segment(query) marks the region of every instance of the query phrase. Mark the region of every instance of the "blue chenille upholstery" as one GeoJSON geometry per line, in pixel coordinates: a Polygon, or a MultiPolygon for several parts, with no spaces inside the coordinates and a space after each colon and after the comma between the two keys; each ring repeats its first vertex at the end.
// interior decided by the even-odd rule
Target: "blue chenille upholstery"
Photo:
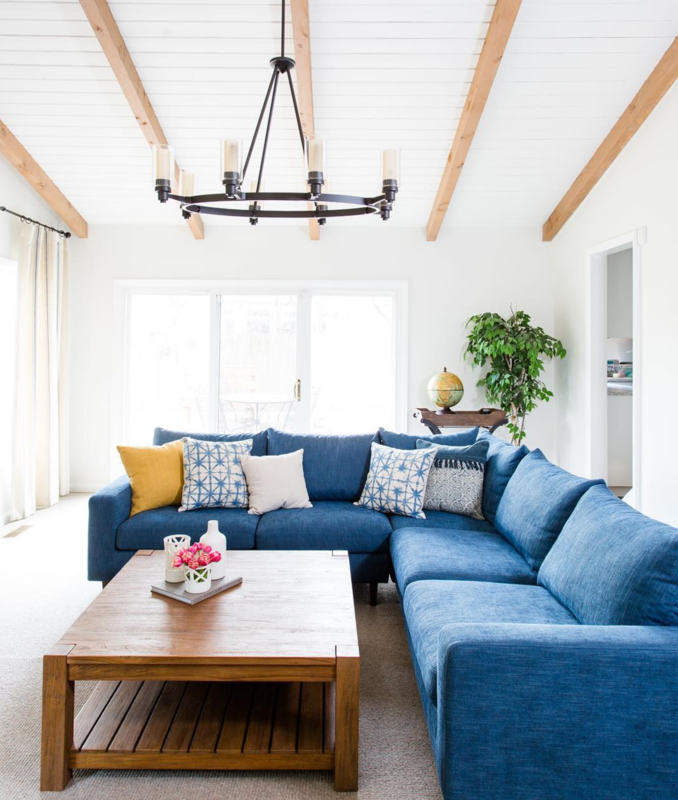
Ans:
{"type": "Polygon", "coordinates": [[[231,442],[249,439],[253,440],[251,455],[256,456],[261,456],[266,455],[267,449],[267,430],[255,433],[228,433],[218,434],[186,432],[175,431],[158,427],[154,429],[153,445],[162,445],[186,437],[201,441],[220,442],[231,442]]]}
{"type": "Polygon", "coordinates": [[[538,576],[539,582],[572,611],[582,623],[590,625],[678,625],[678,530],[645,516],[614,496],[606,486],[596,486],[588,491],[580,501],[543,564],[538,576]]]}
{"type": "Polygon", "coordinates": [[[474,444],[478,437],[479,428],[475,427],[457,432],[434,435],[397,433],[380,428],[378,432],[379,443],[393,448],[409,450],[417,449],[417,440],[424,440],[440,446],[464,446],[474,444]]]}
{"type": "Polygon", "coordinates": [[[318,500],[335,500],[354,501],[359,498],[369,469],[371,445],[376,439],[376,434],[364,434],[340,436],[297,434],[268,429],[268,455],[286,454],[304,449],[303,462],[305,480],[311,502],[318,500]]]}
{"type": "Polygon", "coordinates": [[[115,480],[94,494],[89,501],[88,542],[88,580],[107,581],[112,579],[134,554],[134,551],[124,552],[117,550],[115,540],[117,528],[130,516],[132,500],[131,484],[126,475],[115,480]]]}
{"type": "Polygon", "coordinates": [[[529,452],[528,448],[524,445],[516,447],[491,434],[486,429],[481,429],[478,434],[478,440],[486,440],[490,442],[486,464],[483,498],[483,514],[490,523],[494,523],[497,509],[508,483],[521,461],[529,452]]]}
{"type": "Polygon", "coordinates": [[[511,623],[553,625],[578,625],[576,618],[547,591],[540,586],[451,580],[425,580],[411,583],[403,595],[403,611],[408,621],[408,628],[414,653],[422,676],[425,689],[431,700],[437,704],[438,679],[438,642],[441,630],[447,625],[463,623],[472,626],[484,623],[511,623]]]}
{"type": "Polygon", "coordinates": [[[485,532],[494,532],[495,530],[490,522],[486,520],[480,520],[463,515],[441,511],[425,510],[426,518],[424,520],[393,514],[389,515],[390,522],[394,530],[405,528],[439,529],[443,528],[469,530],[485,532]]]}
{"type": "MultiPolygon", "coordinates": [[[[601,626],[558,624],[489,623],[444,625],[438,637],[437,732],[434,748],[444,800],[479,798],[513,800],[676,800],[678,789],[678,627],[601,626]]],[[[423,696],[424,706],[431,704],[427,695],[423,696]]]]}
{"type": "Polygon", "coordinates": [[[580,499],[593,486],[604,482],[600,480],[589,480],[577,477],[548,461],[540,450],[535,450],[523,458],[508,483],[498,506],[494,523],[496,529],[512,543],[536,572],[539,568],[580,499]]]}
{"type": "Polygon", "coordinates": [[[358,506],[346,501],[314,501],[312,509],[281,509],[261,515],[256,533],[256,549],[273,550],[347,550],[351,553],[388,553],[388,544],[392,529],[387,517],[379,512],[358,506]]]}
{"type": "Polygon", "coordinates": [[[175,506],[167,506],[138,513],[121,523],[117,530],[116,547],[121,550],[152,549],[163,549],[164,545],[163,541],[164,537],[177,534],[191,535],[192,541],[198,541],[207,530],[208,520],[218,520],[221,532],[227,537],[227,547],[234,550],[251,549],[255,547],[255,532],[257,525],[257,517],[249,514],[246,509],[207,508],[181,512],[175,506]]]}
{"type": "Polygon", "coordinates": [[[411,527],[396,529],[391,536],[390,549],[395,578],[401,594],[406,594],[407,587],[417,581],[439,580],[458,581],[488,581],[498,583],[536,584],[536,575],[518,552],[498,533],[459,529],[420,529],[411,527]]]}

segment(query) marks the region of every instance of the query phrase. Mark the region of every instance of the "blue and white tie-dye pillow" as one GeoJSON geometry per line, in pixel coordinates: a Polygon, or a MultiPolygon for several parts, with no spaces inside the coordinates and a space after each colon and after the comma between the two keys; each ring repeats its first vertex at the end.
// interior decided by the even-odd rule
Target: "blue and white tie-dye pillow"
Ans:
{"type": "Polygon", "coordinates": [[[185,437],[183,443],[184,482],[180,512],[212,507],[231,508],[247,508],[249,500],[246,482],[240,458],[250,454],[253,443],[252,439],[230,442],[216,442],[197,440],[185,437]]]}
{"type": "Polygon", "coordinates": [[[360,500],[354,504],[383,512],[425,519],[423,508],[428,477],[439,447],[435,446],[420,450],[403,450],[372,443],[370,468],[360,500]]]}

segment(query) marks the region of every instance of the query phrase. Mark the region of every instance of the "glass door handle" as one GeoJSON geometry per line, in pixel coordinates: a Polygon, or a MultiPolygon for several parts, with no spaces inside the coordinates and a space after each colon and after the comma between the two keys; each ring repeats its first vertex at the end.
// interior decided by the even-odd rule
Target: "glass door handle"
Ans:
{"type": "Polygon", "coordinates": [[[301,379],[297,379],[295,383],[294,394],[294,398],[297,402],[301,401],[301,379]]]}

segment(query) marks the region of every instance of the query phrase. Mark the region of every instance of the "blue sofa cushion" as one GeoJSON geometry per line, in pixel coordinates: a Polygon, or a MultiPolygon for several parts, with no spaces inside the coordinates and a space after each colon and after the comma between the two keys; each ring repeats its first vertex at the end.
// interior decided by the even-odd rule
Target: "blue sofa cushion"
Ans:
{"type": "Polygon", "coordinates": [[[359,497],[369,469],[371,443],[376,440],[376,434],[366,434],[339,436],[288,433],[274,429],[268,429],[268,455],[288,454],[303,449],[304,453],[303,462],[306,484],[311,501],[322,500],[356,501],[359,497]]]}
{"type": "Polygon", "coordinates": [[[440,446],[464,446],[472,444],[477,440],[479,428],[475,427],[470,429],[448,434],[430,435],[418,434],[414,435],[410,434],[393,432],[380,428],[378,432],[379,442],[384,445],[398,449],[413,450],[417,448],[417,440],[424,440],[440,446]]]}
{"type": "Polygon", "coordinates": [[[193,542],[197,541],[206,532],[208,520],[217,520],[221,531],[227,537],[227,548],[236,550],[253,548],[255,543],[255,532],[258,518],[248,514],[246,509],[209,508],[180,513],[176,507],[167,506],[140,513],[126,520],[118,527],[116,537],[116,546],[118,550],[154,549],[162,550],[164,537],[176,534],[190,535],[193,542]]]}
{"type": "Polygon", "coordinates": [[[248,439],[252,439],[253,443],[251,451],[251,455],[256,456],[262,456],[267,454],[267,430],[256,433],[246,433],[220,434],[185,432],[175,431],[158,427],[154,429],[153,445],[162,445],[186,437],[201,441],[220,442],[229,442],[242,441],[248,439]]]}
{"type": "MultiPolygon", "coordinates": [[[[412,646],[423,680],[426,691],[432,702],[437,704],[438,644],[440,633],[445,626],[462,623],[472,625],[487,623],[553,624],[578,625],[577,619],[544,588],[536,586],[466,581],[445,581],[431,580],[412,583],[405,594],[403,601],[403,607],[412,646]]],[[[503,686],[501,690],[510,692],[510,687],[503,686]]]]}
{"type": "Polygon", "coordinates": [[[356,506],[346,501],[317,501],[310,509],[282,509],[264,514],[260,519],[256,534],[256,545],[259,550],[347,550],[351,553],[369,553],[388,552],[388,544],[392,528],[387,517],[379,512],[356,506]]]}
{"type": "Polygon", "coordinates": [[[606,486],[596,486],[588,491],[580,501],[540,569],[538,581],[571,610],[582,623],[592,625],[678,625],[678,530],[645,516],[614,496],[606,486]]]}
{"type": "Polygon", "coordinates": [[[417,581],[433,580],[478,581],[530,584],[536,583],[536,576],[522,557],[504,538],[495,532],[483,532],[471,530],[399,528],[391,535],[390,548],[394,571],[400,592],[405,593],[408,586],[417,581]]]}
{"type": "Polygon", "coordinates": [[[478,440],[487,440],[490,444],[486,463],[483,502],[483,513],[486,519],[494,523],[498,506],[509,481],[521,461],[529,452],[528,448],[524,445],[516,447],[502,440],[482,428],[478,434],[478,440]]]}
{"type": "Polygon", "coordinates": [[[426,519],[417,519],[393,514],[389,516],[392,528],[396,530],[403,528],[446,529],[458,529],[475,531],[496,532],[493,527],[487,520],[479,520],[463,515],[440,511],[426,511],[426,519]]]}
{"type": "Polygon", "coordinates": [[[508,539],[525,558],[534,570],[538,570],[581,497],[593,486],[603,482],[599,480],[589,480],[577,477],[549,462],[540,450],[535,450],[523,458],[508,483],[498,507],[494,523],[497,530],[508,539]]]}

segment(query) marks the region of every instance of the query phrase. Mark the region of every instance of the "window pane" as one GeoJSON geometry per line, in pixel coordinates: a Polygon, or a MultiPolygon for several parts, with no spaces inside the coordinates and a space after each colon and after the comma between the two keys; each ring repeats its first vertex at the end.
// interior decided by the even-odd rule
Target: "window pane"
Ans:
{"type": "Polygon", "coordinates": [[[147,444],[151,442],[154,428],[159,426],[188,431],[207,431],[209,427],[209,404],[208,400],[210,335],[210,297],[205,295],[168,295],[132,295],[130,303],[129,383],[127,397],[126,441],[131,444],[147,444]]]}
{"type": "Polygon", "coordinates": [[[239,432],[256,431],[271,427],[293,431],[295,424],[295,410],[294,389],[296,378],[297,318],[297,297],[292,295],[234,295],[221,297],[220,392],[219,427],[221,431],[239,432]]]}
{"type": "Polygon", "coordinates": [[[311,386],[311,432],[342,434],[377,430],[379,426],[393,428],[395,423],[394,326],[393,298],[378,296],[317,296],[312,299],[311,386]]]}

